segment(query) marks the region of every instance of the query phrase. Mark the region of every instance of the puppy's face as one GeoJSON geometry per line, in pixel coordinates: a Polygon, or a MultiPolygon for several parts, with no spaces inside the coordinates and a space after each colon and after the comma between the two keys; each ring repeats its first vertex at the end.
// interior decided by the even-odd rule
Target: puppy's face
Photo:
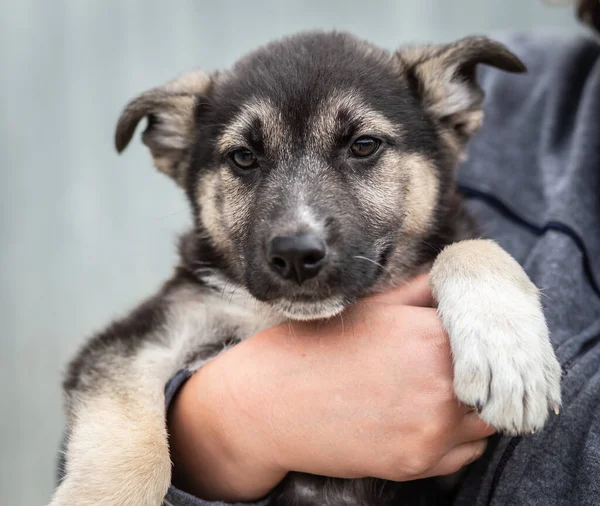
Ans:
{"type": "Polygon", "coordinates": [[[229,71],[210,76],[194,73],[140,96],[125,109],[117,129],[117,148],[124,149],[141,117],[150,117],[144,140],[151,150],[157,167],[172,176],[185,190],[192,205],[203,252],[199,262],[211,261],[259,300],[266,301],[292,319],[308,319],[332,316],[379,285],[413,274],[427,258],[426,248],[444,225],[444,216],[452,192],[452,173],[468,137],[475,131],[481,120],[481,93],[475,82],[474,70],[477,63],[488,63],[510,70],[522,70],[522,64],[502,46],[482,38],[465,39],[453,45],[404,50],[393,55],[343,34],[302,34],[270,45],[246,56],[229,71]]]}

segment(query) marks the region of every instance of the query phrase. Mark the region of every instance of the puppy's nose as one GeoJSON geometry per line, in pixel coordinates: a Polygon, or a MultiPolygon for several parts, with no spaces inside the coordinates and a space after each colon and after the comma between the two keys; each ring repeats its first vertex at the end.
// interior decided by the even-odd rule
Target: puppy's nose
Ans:
{"type": "Polygon", "coordinates": [[[324,263],[326,255],[326,246],[324,242],[314,234],[310,233],[305,233],[292,236],[277,236],[270,241],[267,247],[267,259],[272,269],[285,279],[293,279],[300,285],[305,281],[317,275],[324,263]]]}

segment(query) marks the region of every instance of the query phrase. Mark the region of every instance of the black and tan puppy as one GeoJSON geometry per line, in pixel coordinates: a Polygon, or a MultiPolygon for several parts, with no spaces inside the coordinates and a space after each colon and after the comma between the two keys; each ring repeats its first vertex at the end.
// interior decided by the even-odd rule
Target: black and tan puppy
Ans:
{"type": "MultiPolygon", "coordinates": [[[[481,417],[504,433],[529,433],[544,426],[550,407],[559,408],[561,371],[550,343],[537,291],[518,264],[493,242],[469,239],[473,233],[455,190],[455,169],[467,142],[482,122],[482,92],[476,82],[476,66],[481,63],[512,72],[524,71],[523,63],[503,46],[484,37],[470,37],[448,45],[407,48],[391,53],[341,33],[310,33],[290,37],[249,54],[230,70],[209,75],[197,71],[140,95],[126,106],[116,128],[116,147],[123,151],[143,117],[149,120],[142,139],[151,152],[156,167],[176,181],[190,199],[195,229],[182,239],[180,263],[175,274],[154,297],[87,343],[70,366],[65,383],[69,425],[65,478],[54,496],[52,506],[160,506],[171,478],[163,389],[167,381],[181,368],[196,369],[225,347],[286,319],[331,318],[363,296],[401,282],[424,270],[431,270],[431,285],[453,352],[456,397],[462,402],[479,408],[481,417]]],[[[374,489],[367,480],[336,480],[290,474],[282,488],[278,503],[323,506],[384,505],[387,497],[371,497],[374,489]]]]}

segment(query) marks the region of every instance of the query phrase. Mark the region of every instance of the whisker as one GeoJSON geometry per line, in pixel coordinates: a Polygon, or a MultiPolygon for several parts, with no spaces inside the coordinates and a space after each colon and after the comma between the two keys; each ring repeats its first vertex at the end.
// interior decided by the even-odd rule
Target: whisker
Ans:
{"type": "Polygon", "coordinates": [[[551,300],[551,296],[544,292],[547,290],[547,289],[543,287],[538,287],[538,292],[541,299],[551,300]]]}
{"type": "Polygon", "coordinates": [[[363,306],[368,310],[366,311],[371,311],[371,307],[369,303],[364,299],[360,299],[356,302],[359,304],[363,306]]]}
{"type": "Polygon", "coordinates": [[[355,255],[353,258],[366,261],[371,263],[375,265],[385,272],[388,276],[392,277],[392,275],[390,271],[380,263],[370,258],[358,255],[355,255]]]}
{"type": "Polygon", "coordinates": [[[292,340],[298,340],[295,331],[292,321],[288,319],[287,322],[289,331],[292,337],[292,340]]]}
{"type": "Polygon", "coordinates": [[[444,248],[426,241],[422,241],[423,244],[429,247],[433,250],[439,254],[443,249],[444,248]]]}
{"type": "Polygon", "coordinates": [[[350,322],[350,326],[352,331],[352,335],[353,339],[356,339],[354,323],[354,320],[352,316],[352,313],[350,313],[349,316],[350,322]]]}
{"type": "Polygon", "coordinates": [[[233,298],[236,291],[239,287],[239,285],[236,285],[232,291],[229,299],[229,303],[231,306],[233,298]]]}
{"type": "Polygon", "coordinates": [[[222,292],[221,293],[221,299],[222,301],[225,293],[225,291],[226,290],[228,283],[228,281],[225,281],[222,292]]]}

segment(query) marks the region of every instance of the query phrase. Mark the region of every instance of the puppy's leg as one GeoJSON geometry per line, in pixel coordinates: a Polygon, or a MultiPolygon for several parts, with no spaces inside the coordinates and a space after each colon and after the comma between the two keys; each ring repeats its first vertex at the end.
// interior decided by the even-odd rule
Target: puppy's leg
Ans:
{"type": "Polygon", "coordinates": [[[435,261],[430,277],[433,294],[437,301],[439,314],[449,335],[454,363],[454,387],[457,398],[464,403],[478,408],[481,418],[499,430],[508,434],[530,433],[541,428],[546,421],[550,407],[557,411],[561,401],[560,392],[561,368],[555,356],[550,340],[537,289],[517,262],[494,242],[486,240],[471,240],[453,244],[445,248],[435,261]]]}
{"type": "Polygon", "coordinates": [[[111,365],[114,375],[73,393],[70,401],[69,432],[66,455],[66,477],[55,493],[51,506],[161,506],[171,480],[171,467],[166,426],[163,390],[164,382],[152,359],[142,352],[130,365],[121,357],[114,357],[111,365]]]}
{"type": "Polygon", "coordinates": [[[65,477],[55,494],[51,506],[161,506],[171,479],[171,466],[167,434],[164,386],[182,366],[193,371],[237,341],[278,323],[262,317],[262,313],[254,306],[223,305],[221,298],[200,286],[175,278],[165,284],[161,292],[141,305],[126,317],[114,323],[87,343],[71,363],[64,385],[67,396],[67,424],[68,430],[65,477]]]}

